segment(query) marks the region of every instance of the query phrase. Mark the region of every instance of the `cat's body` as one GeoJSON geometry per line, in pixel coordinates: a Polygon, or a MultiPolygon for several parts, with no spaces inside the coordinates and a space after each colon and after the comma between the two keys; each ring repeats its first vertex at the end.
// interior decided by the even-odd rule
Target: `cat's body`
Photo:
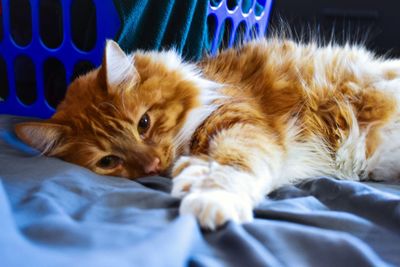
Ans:
{"type": "Polygon", "coordinates": [[[313,44],[306,45],[276,39],[252,42],[237,50],[228,50],[213,58],[207,58],[196,65],[185,63],[173,52],[139,52],[127,57],[114,42],[108,42],[102,67],[78,79],[71,85],[66,97],[51,120],[45,122],[19,124],[15,130],[20,138],[50,155],[59,157],[86,167],[98,173],[132,178],[157,173],[172,175],[173,180],[172,195],[183,198],[180,213],[194,214],[203,226],[212,229],[230,219],[241,223],[252,220],[252,208],[270,191],[282,185],[303,179],[324,176],[355,180],[369,179],[396,179],[400,173],[400,115],[400,61],[378,59],[361,48],[349,46],[341,47],[335,46],[319,47],[313,44]]]}

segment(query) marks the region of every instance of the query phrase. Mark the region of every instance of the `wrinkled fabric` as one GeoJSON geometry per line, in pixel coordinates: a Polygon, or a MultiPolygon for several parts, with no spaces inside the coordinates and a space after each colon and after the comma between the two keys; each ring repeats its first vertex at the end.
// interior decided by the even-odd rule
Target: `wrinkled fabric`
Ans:
{"type": "Polygon", "coordinates": [[[150,177],[132,181],[123,178],[100,176],[80,167],[57,159],[38,156],[36,151],[19,142],[10,130],[10,126],[21,118],[0,115],[0,216],[1,220],[0,243],[0,266],[167,266],[400,266],[400,185],[395,183],[361,183],[323,178],[306,181],[296,185],[286,186],[273,192],[254,210],[255,222],[240,225],[230,222],[215,232],[201,230],[193,216],[178,216],[179,199],[170,196],[171,181],[163,177],[150,177]]]}
{"type": "Polygon", "coordinates": [[[208,1],[204,0],[137,0],[133,1],[113,0],[119,14],[121,21],[121,29],[116,39],[120,45],[125,51],[129,52],[136,49],[154,50],[169,49],[173,49],[187,59],[198,59],[203,55],[207,39],[206,23],[207,15],[208,1]]]}

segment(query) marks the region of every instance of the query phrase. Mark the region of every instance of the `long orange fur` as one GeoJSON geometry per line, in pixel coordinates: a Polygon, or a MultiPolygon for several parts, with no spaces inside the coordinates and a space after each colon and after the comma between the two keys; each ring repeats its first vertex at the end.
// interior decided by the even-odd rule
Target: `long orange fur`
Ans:
{"type": "Polygon", "coordinates": [[[76,79],[69,87],[66,97],[52,118],[44,122],[29,122],[16,125],[16,133],[21,139],[45,153],[88,168],[100,174],[135,178],[147,175],[147,168],[157,162],[157,173],[174,177],[172,195],[183,198],[180,212],[194,214],[203,226],[212,229],[229,220],[244,222],[252,220],[251,209],[270,191],[284,184],[322,175],[351,180],[393,178],[400,170],[382,155],[390,150],[393,157],[400,155],[398,142],[388,143],[386,139],[395,136],[399,129],[399,94],[395,91],[400,74],[400,61],[379,59],[361,47],[331,45],[323,47],[313,44],[301,44],[288,40],[272,39],[251,42],[238,49],[223,51],[215,57],[208,57],[195,65],[183,62],[172,51],[156,52],[138,51],[129,56],[122,53],[114,42],[108,42],[102,67],[76,79]],[[113,77],[111,66],[113,54],[131,61],[126,77],[113,77]],[[108,155],[117,155],[123,162],[110,170],[98,167],[99,160],[108,155]],[[137,132],[138,122],[146,111],[152,124],[143,137],[137,132]],[[190,113],[195,110],[205,118],[200,119],[190,113]],[[110,84],[110,79],[116,79],[118,84],[110,84]],[[187,126],[192,120],[194,127],[187,126]]]}

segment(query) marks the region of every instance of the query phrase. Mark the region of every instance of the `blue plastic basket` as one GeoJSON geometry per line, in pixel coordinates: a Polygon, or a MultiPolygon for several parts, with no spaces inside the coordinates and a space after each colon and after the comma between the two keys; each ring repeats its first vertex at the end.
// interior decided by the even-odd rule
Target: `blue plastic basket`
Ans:
{"type": "Polygon", "coordinates": [[[272,0],[229,0],[225,1],[219,0],[211,0],[209,3],[209,10],[207,20],[209,39],[209,49],[211,54],[215,54],[219,49],[231,47],[244,41],[266,34],[267,27],[271,10],[272,0]]]}
{"type": "MultiPolygon", "coordinates": [[[[68,83],[77,75],[100,64],[105,39],[116,37],[120,27],[120,21],[112,0],[0,0],[0,114],[10,114],[24,116],[47,118],[54,113],[56,105],[62,100],[68,83]],[[80,25],[88,25],[87,29],[80,25]]],[[[240,40],[246,40],[254,36],[265,34],[272,0],[210,0],[207,22],[209,31],[209,49],[213,54],[221,47],[230,47],[240,40]]]]}
{"type": "MultiPolygon", "coordinates": [[[[2,89],[2,97],[6,100],[0,102],[0,113],[12,114],[26,116],[33,116],[45,118],[50,117],[54,112],[54,102],[52,107],[49,98],[58,98],[51,96],[53,88],[47,89],[45,81],[52,78],[50,74],[45,77],[45,67],[48,62],[52,62],[50,66],[59,66],[65,70],[56,73],[58,81],[64,84],[58,87],[64,87],[65,93],[66,84],[71,80],[74,71],[81,62],[96,65],[100,64],[103,51],[104,39],[114,37],[119,28],[119,20],[118,15],[111,1],[93,0],[96,11],[96,41],[89,51],[78,48],[77,41],[73,39],[71,28],[72,24],[71,8],[74,3],[81,0],[65,0],[52,2],[59,2],[60,8],[52,12],[62,11],[58,15],[61,20],[62,28],[62,35],[61,42],[55,47],[50,48],[43,39],[42,32],[40,31],[42,10],[40,6],[39,0],[18,0],[2,0],[2,12],[3,32],[0,44],[0,65],[0,69],[5,69],[6,75],[2,74],[3,78],[2,85],[7,86],[9,90],[2,89]],[[31,35],[24,27],[30,24],[24,25],[24,17],[18,17],[14,20],[11,16],[16,14],[13,8],[30,11],[31,21],[31,35]],[[23,6],[28,4],[30,8],[23,6]],[[101,19],[107,16],[107,20],[101,19]],[[35,73],[26,73],[31,71],[35,73]],[[26,74],[28,78],[24,79],[26,74]]],[[[59,96],[63,94],[58,91],[59,96]]]]}

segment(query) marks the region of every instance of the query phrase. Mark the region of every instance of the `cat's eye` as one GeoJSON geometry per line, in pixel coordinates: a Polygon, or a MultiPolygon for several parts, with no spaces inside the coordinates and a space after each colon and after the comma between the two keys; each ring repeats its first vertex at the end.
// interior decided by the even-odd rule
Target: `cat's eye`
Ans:
{"type": "Polygon", "coordinates": [[[150,118],[148,114],[146,112],[141,118],[139,121],[137,129],[140,135],[144,135],[146,133],[150,126],[150,118]]]}
{"type": "Polygon", "coordinates": [[[104,169],[113,169],[120,165],[123,162],[122,159],[117,156],[113,155],[107,155],[109,156],[105,156],[98,161],[96,165],[101,168],[104,169]]]}

